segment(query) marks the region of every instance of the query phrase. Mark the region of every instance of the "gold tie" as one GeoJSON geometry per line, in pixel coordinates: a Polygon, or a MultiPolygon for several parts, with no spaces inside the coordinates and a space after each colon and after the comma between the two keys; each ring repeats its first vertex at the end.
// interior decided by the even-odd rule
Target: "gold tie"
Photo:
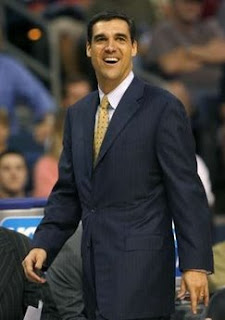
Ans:
{"type": "Polygon", "coordinates": [[[98,116],[97,125],[95,130],[94,139],[94,163],[96,163],[97,158],[107,129],[109,121],[109,112],[108,114],[109,108],[109,102],[107,96],[105,95],[101,101],[98,116]]]}

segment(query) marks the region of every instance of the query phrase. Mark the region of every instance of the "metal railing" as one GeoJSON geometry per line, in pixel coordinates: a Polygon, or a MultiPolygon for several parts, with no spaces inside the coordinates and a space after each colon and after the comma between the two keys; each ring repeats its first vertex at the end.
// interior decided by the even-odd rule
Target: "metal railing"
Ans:
{"type": "Polygon", "coordinates": [[[21,60],[33,71],[47,83],[54,98],[58,106],[61,98],[61,91],[60,68],[60,56],[58,43],[52,40],[53,38],[50,33],[50,29],[46,20],[41,17],[37,16],[31,12],[24,6],[14,0],[0,0],[0,8],[1,18],[3,26],[7,24],[8,15],[6,14],[7,10],[11,10],[14,14],[18,14],[28,20],[35,25],[37,25],[46,33],[47,37],[48,46],[49,54],[49,67],[43,64],[30,54],[29,54],[18,47],[9,40],[5,34],[3,37],[3,42],[5,50],[21,60]]]}

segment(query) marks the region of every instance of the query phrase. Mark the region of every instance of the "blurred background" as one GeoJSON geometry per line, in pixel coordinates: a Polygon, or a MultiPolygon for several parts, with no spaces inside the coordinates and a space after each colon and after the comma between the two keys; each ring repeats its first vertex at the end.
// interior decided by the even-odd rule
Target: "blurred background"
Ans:
{"type": "MultiPolygon", "coordinates": [[[[99,11],[117,9],[130,15],[136,21],[139,53],[134,60],[134,72],[145,81],[168,90],[181,100],[190,119],[196,144],[196,157],[198,172],[205,189],[212,216],[212,228],[216,273],[210,278],[210,292],[213,293],[225,286],[225,166],[225,0],[56,0],[1,0],[0,5],[0,220],[7,222],[4,215],[5,200],[27,198],[26,206],[32,196],[37,202],[47,198],[58,176],[57,166],[62,146],[63,124],[66,110],[77,101],[96,88],[96,79],[89,60],[85,55],[86,35],[86,24],[90,17],[99,11]]],[[[189,309],[178,301],[175,319],[192,319],[189,309]]],[[[20,203],[12,202],[9,207],[14,210],[20,203]]],[[[18,230],[26,229],[22,220],[22,228],[19,224],[18,230]]],[[[29,232],[34,231],[29,225],[29,232]]]]}

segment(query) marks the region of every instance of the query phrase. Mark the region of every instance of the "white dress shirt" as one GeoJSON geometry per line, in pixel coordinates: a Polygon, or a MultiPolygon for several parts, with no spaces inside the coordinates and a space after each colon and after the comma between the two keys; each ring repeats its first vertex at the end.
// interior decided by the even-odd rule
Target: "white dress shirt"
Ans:
{"type": "MultiPolygon", "coordinates": [[[[109,108],[109,121],[110,121],[122,97],[127,89],[131,83],[134,77],[134,73],[131,71],[127,77],[117,86],[114,90],[107,94],[108,100],[110,105],[109,108]]],[[[101,87],[98,87],[100,102],[105,94],[103,92],[100,88],[101,87]]],[[[95,125],[97,124],[98,114],[99,110],[99,106],[98,106],[96,114],[95,125]]]]}

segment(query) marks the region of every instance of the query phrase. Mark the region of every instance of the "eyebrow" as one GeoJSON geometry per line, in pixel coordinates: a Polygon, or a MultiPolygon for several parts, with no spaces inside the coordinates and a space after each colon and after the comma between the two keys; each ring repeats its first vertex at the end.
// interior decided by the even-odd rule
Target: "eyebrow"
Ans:
{"type": "MultiPolygon", "coordinates": [[[[93,38],[93,40],[99,40],[97,39],[104,37],[102,38],[106,37],[107,39],[107,35],[103,33],[102,33],[95,35],[93,38]]],[[[122,33],[117,33],[113,36],[118,37],[124,37],[122,38],[128,39],[128,36],[126,34],[122,33]]]]}

